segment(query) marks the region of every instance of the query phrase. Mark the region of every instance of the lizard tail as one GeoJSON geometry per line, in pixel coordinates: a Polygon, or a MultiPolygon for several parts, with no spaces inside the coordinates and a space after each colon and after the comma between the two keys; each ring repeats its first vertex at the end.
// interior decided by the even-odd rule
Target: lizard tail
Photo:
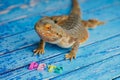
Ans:
{"type": "Polygon", "coordinates": [[[76,14],[80,16],[81,14],[79,4],[77,0],[72,0],[73,4],[73,8],[72,9],[71,14],[76,14]]]}
{"type": "Polygon", "coordinates": [[[92,29],[96,27],[97,26],[105,24],[106,23],[95,19],[90,19],[86,21],[84,20],[82,20],[82,23],[84,27],[92,29]]]}

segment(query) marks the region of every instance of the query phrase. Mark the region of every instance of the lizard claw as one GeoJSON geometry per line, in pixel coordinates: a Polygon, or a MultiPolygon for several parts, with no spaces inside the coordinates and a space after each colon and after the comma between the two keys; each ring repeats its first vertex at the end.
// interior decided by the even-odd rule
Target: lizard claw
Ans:
{"type": "Polygon", "coordinates": [[[38,48],[34,50],[34,55],[40,54],[44,54],[44,49],[38,48]]]}
{"type": "Polygon", "coordinates": [[[65,55],[66,60],[67,59],[70,59],[71,62],[71,60],[76,58],[76,54],[71,52],[71,53],[65,55]]]}

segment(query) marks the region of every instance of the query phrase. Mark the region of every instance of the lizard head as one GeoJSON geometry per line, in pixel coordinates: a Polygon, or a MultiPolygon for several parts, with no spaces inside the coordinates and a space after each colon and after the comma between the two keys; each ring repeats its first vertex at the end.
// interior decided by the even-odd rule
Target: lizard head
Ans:
{"type": "Polygon", "coordinates": [[[56,42],[60,41],[61,37],[62,39],[63,32],[64,32],[62,28],[55,23],[54,21],[47,17],[48,18],[43,18],[38,22],[36,23],[35,28],[35,29],[38,34],[44,41],[52,43],[58,43],[56,42]]]}

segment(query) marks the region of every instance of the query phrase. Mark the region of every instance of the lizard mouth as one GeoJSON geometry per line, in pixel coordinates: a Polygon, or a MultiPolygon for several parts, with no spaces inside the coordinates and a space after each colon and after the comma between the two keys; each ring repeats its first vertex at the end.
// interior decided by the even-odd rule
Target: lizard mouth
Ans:
{"type": "Polygon", "coordinates": [[[62,36],[59,35],[54,33],[46,32],[40,32],[39,30],[39,36],[45,41],[51,43],[56,43],[60,41],[62,37],[62,36]]]}

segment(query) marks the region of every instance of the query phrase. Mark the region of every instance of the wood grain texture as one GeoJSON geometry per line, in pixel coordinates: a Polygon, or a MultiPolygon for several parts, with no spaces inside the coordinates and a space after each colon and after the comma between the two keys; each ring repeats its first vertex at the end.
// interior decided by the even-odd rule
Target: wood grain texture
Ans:
{"type": "Polygon", "coordinates": [[[67,60],[64,59],[64,55],[71,49],[63,49],[55,45],[47,44],[45,54],[40,56],[33,56],[33,51],[37,46],[37,44],[40,40],[33,28],[35,23],[41,18],[44,16],[62,15],[67,14],[68,14],[71,8],[71,0],[64,0],[64,2],[61,0],[26,0],[14,1],[0,0],[0,64],[0,80],[39,80],[37,79],[44,80],[109,80],[113,79],[118,80],[120,79],[120,46],[120,13],[120,0],[98,0],[100,1],[92,0],[79,0],[80,5],[81,3],[82,14],[82,18],[86,20],[90,18],[93,18],[101,20],[106,22],[107,23],[101,26],[100,26],[93,30],[89,30],[90,34],[89,40],[79,48],[77,56],[77,58],[71,62],[67,60]],[[51,73],[47,72],[47,68],[45,71],[41,72],[35,70],[33,71],[29,71],[28,68],[29,64],[33,61],[37,61],[39,63],[53,64],[54,65],[61,66],[65,69],[64,70],[62,74],[51,73]],[[4,12],[5,10],[9,10],[9,12],[4,12]]]}

